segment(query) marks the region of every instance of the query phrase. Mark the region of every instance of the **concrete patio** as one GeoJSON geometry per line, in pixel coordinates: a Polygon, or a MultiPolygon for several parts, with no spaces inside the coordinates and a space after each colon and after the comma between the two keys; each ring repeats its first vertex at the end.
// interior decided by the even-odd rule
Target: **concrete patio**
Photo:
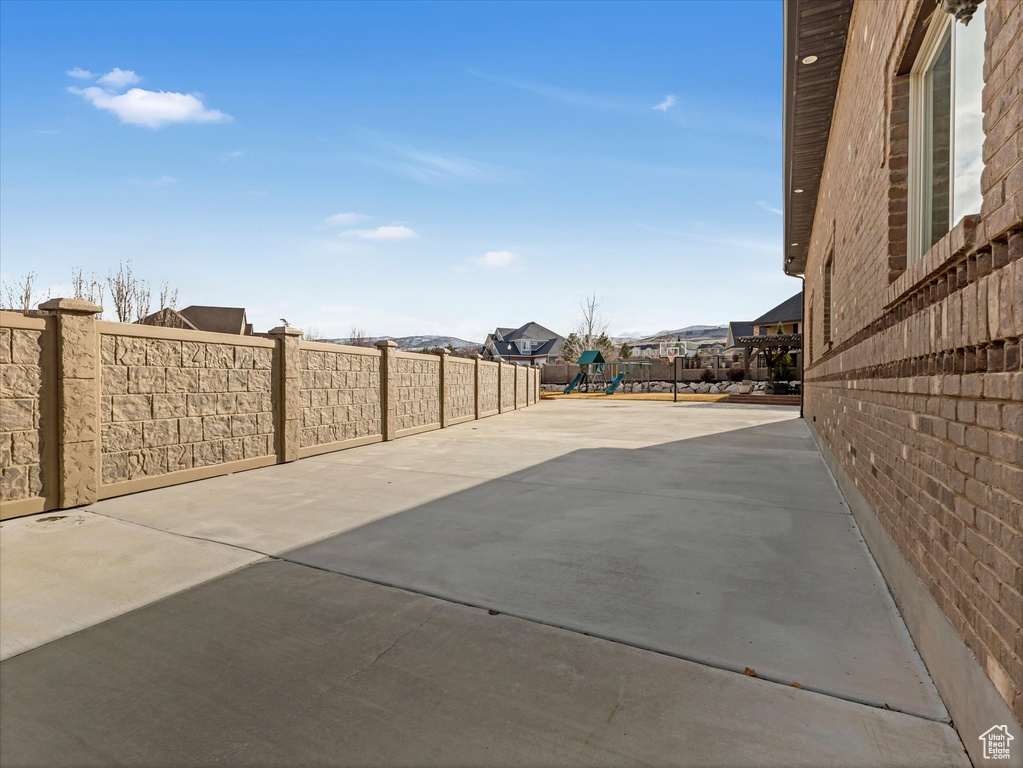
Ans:
{"type": "Polygon", "coordinates": [[[534,408],[413,437],[3,523],[0,560],[0,752],[4,765],[772,765],[969,766],[965,752],[844,501],[795,408],[583,400],[544,402],[534,408]]]}

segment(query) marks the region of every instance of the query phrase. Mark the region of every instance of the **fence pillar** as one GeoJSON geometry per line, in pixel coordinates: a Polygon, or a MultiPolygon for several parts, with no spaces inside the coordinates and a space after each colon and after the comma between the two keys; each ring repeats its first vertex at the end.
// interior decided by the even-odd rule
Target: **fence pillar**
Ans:
{"type": "Polygon", "coordinates": [[[57,435],[59,507],[65,508],[94,503],[98,498],[101,468],[100,413],[100,395],[101,367],[99,334],[96,325],[96,315],[102,311],[101,307],[88,301],[58,298],[39,304],[40,309],[53,311],[56,315],[56,379],[58,403],[57,435]]]}
{"type": "Polygon", "coordinates": [[[300,344],[301,330],[292,327],[280,326],[270,330],[268,334],[276,343],[274,350],[274,383],[273,384],[276,438],[275,442],[278,464],[298,460],[301,443],[301,355],[300,344]]]}
{"type": "Polygon", "coordinates": [[[513,391],[514,395],[513,400],[513,410],[518,410],[518,393],[519,387],[518,380],[519,382],[518,372],[521,362],[516,361],[513,368],[513,391]]]}
{"type": "Polygon", "coordinates": [[[504,377],[504,367],[502,357],[496,357],[495,360],[498,365],[498,414],[503,413],[504,409],[503,403],[504,377]]]}
{"type": "Polygon", "coordinates": [[[381,351],[380,370],[380,386],[381,432],[384,441],[395,440],[398,379],[397,374],[397,343],[388,339],[376,342],[375,346],[381,351]]]}
{"type": "Polygon", "coordinates": [[[474,355],[475,379],[475,417],[477,420],[481,418],[481,400],[482,396],[481,391],[482,387],[481,374],[481,355],[478,353],[474,355]]]}
{"type": "Polygon", "coordinates": [[[446,383],[449,372],[449,360],[451,352],[447,349],[442,349],[440,356],[440,424],[442,429],[447,426],[449,415],[449,404],[446,389],[446,383]]]}

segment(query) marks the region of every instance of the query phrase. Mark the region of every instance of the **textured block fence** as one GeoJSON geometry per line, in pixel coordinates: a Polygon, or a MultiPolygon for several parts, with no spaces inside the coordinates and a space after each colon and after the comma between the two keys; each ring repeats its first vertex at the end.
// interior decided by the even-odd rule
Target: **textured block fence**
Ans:
{"type": "Polygon", "coordinates": [[[264,338],[97,321],[98,306],[82,301],[55,299],[40,306],[49,315],[35,316],[0,311],[0,519],[86,504],[109,497],[235,472],[419,433],[532,405],[539,399],[540,369],[441,355],[399,352],[392,341],[366,348],[301,341],[297,329],[277,328],[264,338]]]}

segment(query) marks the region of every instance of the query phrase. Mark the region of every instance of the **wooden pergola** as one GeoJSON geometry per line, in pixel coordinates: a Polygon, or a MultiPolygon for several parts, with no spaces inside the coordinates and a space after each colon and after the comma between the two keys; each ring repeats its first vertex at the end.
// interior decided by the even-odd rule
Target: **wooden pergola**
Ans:
{"type": "Polygon", "coordinates": [[[760,335],[739,337],[735,342],[745,348],[745,378],[749,380],[749,366],[755,350],[763,356],[768,368],[767,381],[773,384],[773,367],[778,358],[791,351],[800,351],[802,347],[802,334],[776,334],[774,335],[760,335]]]}

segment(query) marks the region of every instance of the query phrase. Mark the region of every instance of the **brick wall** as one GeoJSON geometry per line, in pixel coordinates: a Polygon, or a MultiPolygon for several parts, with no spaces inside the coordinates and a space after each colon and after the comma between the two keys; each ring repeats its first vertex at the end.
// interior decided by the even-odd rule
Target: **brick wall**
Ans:
{"type": "Polygon", "coordinates": [[[380,353],[375,350],[344,351],[342,347],[335,351],[323,350],[324,345],[316,345],[316,349],[300,349],[301,408],[302,412],[301,447],[306,448],[381,435],[380,378],[380,353]]]}
{"type": "Polygon", "coordinates": [[[440,406],[440,360],[437,356],[412,353],[398,353],[396,368],[398,379],[396,413],[396,428],[397,432],[440,424],[441,419],[440,406]]]}
{"type": "Polygon", "coordinates": [[[274,420],[271,398],[272,343],[260,340],[261,346],[208,343],[102,333],[100,345],[102,368],[100,411],[101,419],[101,482],[105,485],[196,468],[272,455],[274,420]]]}
{"type": "Polygon", "coordinates": [[[447,369],[445,373],[445,403],[447,407],[447,417],[449,421],[473,416],[475,412],[475,386],[476,366],[475,361],[448,356],[447,369]]]}
{"type": "Polygon", "coordinates": [[[53,343],[53,329],[41,318],[20,324],[38,326],[31,328],[0,328],[0,434],[0,500],[7,502],[40,499],[46,495],[47,469],[44,459],[47,441],[53,439],[51,425],[46,424],[47,414],[44,387],[44,365],[49,345],[53,343]]]}
{"type": "Polygon", "coordinates": [[[988,0],[980,8],[986,15],[984,201],[980,216],[966,220],[907,270],[905,255],[906,56],[926,5],[920,0],[893,0],[854,6],[806,270],[806,295],[813,300],[808,346],[814,352],[805,372],[805,415],[825,441],[1017,718],[1023,721],[1023,373],[1019,344],[1023,329],[1023,84],[1020,0],[988,0]],[[823,265],[834,248],[834,343],[826,341],[822,325],[823,265]]]}

